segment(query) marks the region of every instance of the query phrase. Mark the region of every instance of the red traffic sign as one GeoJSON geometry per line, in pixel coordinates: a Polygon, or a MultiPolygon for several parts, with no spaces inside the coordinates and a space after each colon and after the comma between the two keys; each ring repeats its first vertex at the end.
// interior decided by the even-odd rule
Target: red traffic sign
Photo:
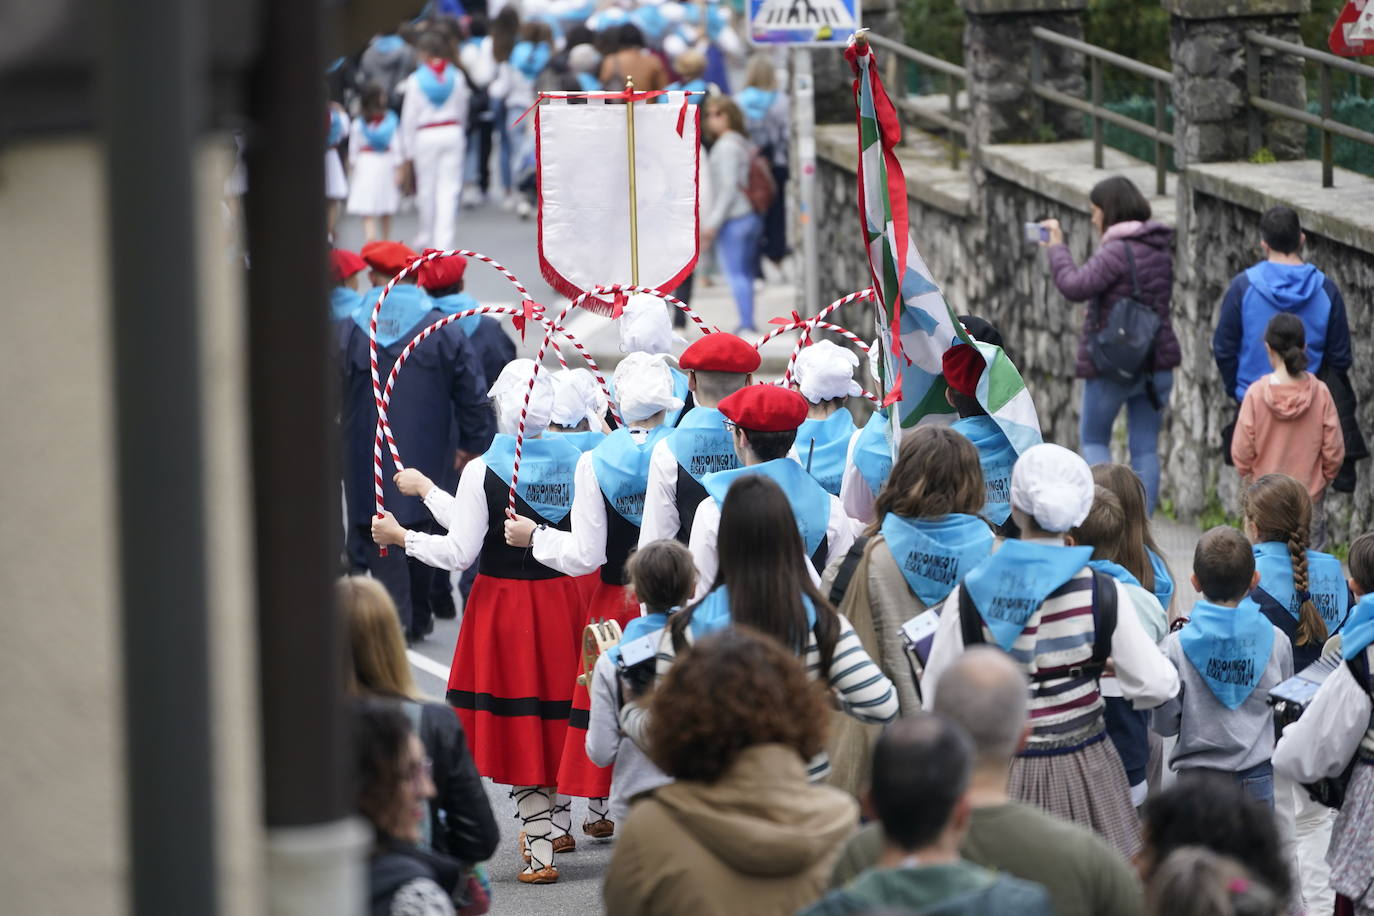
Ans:
{"type": "Polygon", "coordinates": [[[1354,57],[1374,54],[1374,3],[1369,0],[1348,0],[1337,18],[1328,38],[1328,45],[1331,51],[1339,56],[1354,57]]]}

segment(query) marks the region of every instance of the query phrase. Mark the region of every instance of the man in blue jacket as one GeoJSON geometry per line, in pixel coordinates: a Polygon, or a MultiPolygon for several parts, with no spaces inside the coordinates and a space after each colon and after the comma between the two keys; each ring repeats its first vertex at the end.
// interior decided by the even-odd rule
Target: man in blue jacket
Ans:
{"type": "Polygon", "coordinates": [[[1351,344],[1345,304],[1337,287],[1320,270],[1302,260],[1301,250],[1305,240],[1296,212],[1286,206],[1277,206],[1263,213],[1260,223],[1261,246],[1266,258],[1235,277],[1225,295],[1213,341],[1213,355],[1227,390],[1239,403],[1252,383],[1271,371],[1263,338],[1269,320],[1282,311],[1297,315],[1304,323],[1310,372],[1316,374],[1324,368],[1341,373],[1352,366],[1351,344]]]}

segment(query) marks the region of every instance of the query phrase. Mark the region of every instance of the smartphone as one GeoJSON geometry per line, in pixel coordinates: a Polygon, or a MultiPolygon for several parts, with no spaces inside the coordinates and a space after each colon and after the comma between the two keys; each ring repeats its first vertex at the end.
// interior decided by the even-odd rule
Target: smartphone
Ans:
{"type": "Polygon", "coordinates": [[[1038,223],[1034,222],[1027,222],[1023,224],[1024,237],[1027,242],[1036,242],[1045,243],[1049,241],[1049,231],[1047,227],[1042,226],[1038,223]]]}

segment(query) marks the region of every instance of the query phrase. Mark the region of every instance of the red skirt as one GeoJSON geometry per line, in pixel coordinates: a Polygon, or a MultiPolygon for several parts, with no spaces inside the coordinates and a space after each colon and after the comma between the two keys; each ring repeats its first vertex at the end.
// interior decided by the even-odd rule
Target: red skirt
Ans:
{"type": "MultiPolygon", "coordinates": [[[[558,787],[561,794],[589,798],[600,798],[609,796],[613,767],[597,767],[586,755],[586,735],[589,721],[590,701],[589,688],[577,684],[573,692],[572,709],[560,763],[558,787]]],[[[587,608],[586,621],[615,619],[623,628],[632,618],[639,616],[639,606],[630,587],[606,584],[597,577],[597,587],[592,595],[587,608]]]]}
{"type": "Polygon", "coordinates": [[[569,718],[574,685],[580,666],[580,641],[586,615],[586,584],[568,576],[542,580],[501,579],[478,574],[467,601],[448,683],[448,701],[457,709],[479,772],[497,783],[516,786],[556,786],[569,718]]]}

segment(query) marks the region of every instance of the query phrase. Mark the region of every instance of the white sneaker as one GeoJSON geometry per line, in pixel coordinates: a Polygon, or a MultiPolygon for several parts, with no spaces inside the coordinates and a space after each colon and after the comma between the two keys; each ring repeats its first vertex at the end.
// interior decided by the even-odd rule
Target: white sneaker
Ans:
{"type": "Polygon", "coordinates": [[[516,214],[522,219],[529,219],[533,211],[531,205],[525,198],[521,197],[517,202],[515,208],[516,214]]]}
{"type": "Polygon", "coordinates": [[[486,200],[486,196],[478,186],[470,185],[464,188],[461,202],[463,207],[468,208],[479,207],[485,204],[486,200]]]}
{"type": "Polygon", "coordinates": [[[519,196],[512,192],[508,192],[502,201],[501,206],[503,210],[508,211],[515,210],[520,199],[519,196]]]}

